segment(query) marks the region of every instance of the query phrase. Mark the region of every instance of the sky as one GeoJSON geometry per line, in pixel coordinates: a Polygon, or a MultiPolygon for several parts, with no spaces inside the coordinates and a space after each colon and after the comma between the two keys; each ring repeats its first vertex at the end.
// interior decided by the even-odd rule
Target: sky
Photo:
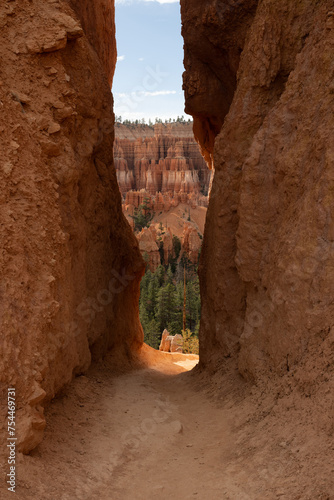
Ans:
{"type": "Polygon", "coordinates": [[[183,57],[183,40],[181,36],[181,21],[179,0],[116,0],[116,33],[118,57],[113,86],[115,105],[115,114],[123,119],[135,120],[144,118],[148,122],[149,118],[154,122],[156,117],[163,119],[176,118],[183,115],[188,119],[184,112],[184,97],[182,89],[183,57]]]}

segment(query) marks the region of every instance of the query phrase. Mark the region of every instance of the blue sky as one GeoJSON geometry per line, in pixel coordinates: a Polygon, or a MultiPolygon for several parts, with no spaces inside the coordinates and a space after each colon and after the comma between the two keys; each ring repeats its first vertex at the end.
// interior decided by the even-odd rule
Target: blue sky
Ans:
{"type": "Polygon", "coordinates": [[[184,96],[182,90],[183,54],[183,41],[181,34],[180,4],[178,0],[116,0],[116,34],[118,50],[118,60],[114,79],[113,90],[115,102],[115,114],[125,119],[150,119],[154,121],[156,117],[164,119],[184,115],[184,96]]]}

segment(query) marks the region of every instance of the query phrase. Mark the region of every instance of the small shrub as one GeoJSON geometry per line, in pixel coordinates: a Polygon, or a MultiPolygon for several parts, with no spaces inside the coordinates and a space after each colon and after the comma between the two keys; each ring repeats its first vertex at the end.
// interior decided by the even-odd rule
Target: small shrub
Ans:
{"type": "Polygon", "coordinates": [[[188,354],[194,354],[198,355],[199,353],[199,341],[198,337],[194,336],[194,334],[188,329],[184,330],[186,331],[182,330],[183,341],[183,353],[188,354]]]}

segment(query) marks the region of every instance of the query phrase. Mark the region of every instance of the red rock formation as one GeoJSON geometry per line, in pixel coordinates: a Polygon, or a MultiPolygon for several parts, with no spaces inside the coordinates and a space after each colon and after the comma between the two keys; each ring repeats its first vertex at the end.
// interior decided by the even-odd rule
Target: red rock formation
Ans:
{"type": "Polygon", "coordinates": [[[139,247],[144,259],[147,263],[151,271],[154,272],[160,264],[161,262],[158,244],[157,243],[157,237],[156,232],[154,226],[149,228],[143,228],[141,232],[137,234],[137,238],[139,243],[139,247]]]}
{"type": "Polygon", "coordinates": [[[310,0],[303,2],[267,0],[259,3],[255,14],[256,1],[222,2],[207,1],[181,0],[185,42],[185,86],[188,112],[192,112],[201,131],[197,135],[204,149],[212,157],[213,139],[224,119],[224,124],[214,144],[214,164],[215,172],[207,218],[200,268],[202,293],[201,366],[218,367],[224,363],[224,357],[236,355],[242,375],[255,379],[271,373],[286,373],[289,366],[297,366],[318,352],[317,363],[326,367],[326,356],[320,356],[318,346],[329,337],[334,318],[333,295],[334,258],[333,213],[333,130],[334,18],[332,1],[314,2],[310,0]],[[202,132],[212,128],[213,134],[202,132]]]}
{"type": "Polygon", "coordinates": [[[197,203],[204,207],[208,200],[202,193],[208,191],[211,176],[195,141],[190,124],[177,124],[158,124],[154,126],[154,135],[145,136],[149,130],[153,132],[152,128],[145,126],[129,126],[129,132],[126,136],[127,126],[117,124],[116,129],[115,151],[114,155],[118,181],[122,195],[126,197],[125,204],[132,204],[137,207],[128,197],[130,189],[137,192],[143,191],[154,198],[153,202],[160,206],[162,210],[166,210],[165,203],[161,204],[160,192],[166,200],[170,199],[178,203],[197,203]]]}
{"type": "MultiPolygon", "coordinates": [[[[191,124],[173,123],[175,124],[155,124],[153,137],[153,127],[141,125],[116,125],[116,136],[114,157],[117,170],[117,176],[121,192],[124,197],[123,211],[133,227],[133,216],[136,210],[145,202],[151,208],[153,215],[166,214],[166,219],[163,223],[167,226],[168,213],[176,207],[187,204],[195,210],[198,206],[207,207],[209,198],[200,192],[208,190],[211,174],[200,154],[198,146],[194,140],[191,124]]],[[[142,253],[148,259],[150,269],[155,270],[160,261],[157,257],[155,243],[147,241],[149,232],[139,236],[142,253]]],[[[200,244],[195,239],[199,239],[197,231],[194,227],[189,248],[189,234],[186,241],[186,252],[193,263],[197,263],[200,244]]],[[[164,263],[167,263],[172,255],[173,247],[173,233],[168,230],[165,235],[158,234],[160,240],[155,242],[160,247],[162,237],[164,252],[164,263]]]]}
{"type": "Polygon", "coordinates": [[[182,335],[178,334],[174,336],[173,336],[171,340],[170,351],[172,353],[183,353],[183,339],[182,335]]]}
{"type": "Polygon", "coordinates": [[[159,349],[161,351],[175,353],[183,353],[183,347],[184,341],[182,335],[176,334],[178,335],[173,336],[172,337],[166,329],[165,329],[162,335],[161,341],[159,349]]]}
{"type": "Polygon", "coordinates": [[[123,361],[142,344],[142,330],[138,320],[137,302],[143,265],[135,238],[122,213],[121,202],[111,155],[113,140],[112,98],[109,87],[115,58],[115,43],[101,27],[107,27],[113,33],[113,3],[106,0],[72,2],[83,23],[82,27],[68,2],[61,0],[54,2],[22,0],[18,2],[0,2],[1,43],[0,48],[0,110],[1,114],[0,133],[1,250],[0,263],[1,274],[0,293],[1,306],[0,365],[1,401],[7,387],[17,387],[17,409],[18,449],[27,452],[41,441],[45,424],[42,407],[76,374],[85,371],[92,360],[112,348],[123,361]]]}
{"type": "Polygon", "coordinates": [[[185,112],[193,116],[194,122],[194,134],[201,147],[202,153],[211,169],[213,165],[213,152],[215,138],[220,131],[225,117],[231,104],[236,86],[238,68],[247,33],[253,20],[258,0],[236,0],[220,2],[219,7],[214,0],[181,0],[182,32],[185,41],[184,52],[185,50],[184,63],[186,70],[184,74],[184,88],[186,100],[185,112]]]}
{"type": "Polygon", "coordinates": [[[70,0],[70,4],[73,8],[81,22],[87,37],[91,45],[95,49],[104,68],[110,86],[111,88],[113,79],[116,63],[115,17],[115,11],[114,0],[94,0],[94,3],[90,0],[70,0]]]}
{"type": "MultiPolygon", "coordinates": [[[[175,257],[173,245],[173,234],[170,228],[166,228],[160,224],[152,224],[149,228],[145,228],[140,232],[135,234],[139,242],[139,247],[143,257],[147,263],[150,270],[154,272],[160,264],[168,264],[171,258],[175,257]],[[163,248],[163,256],[159,253],[159,248],[163,248]]],[[[198,230],[190,223],[185,223],[184,226],[183,235],[181,239],[181,254],[179,255],[185,254],[192,264],[195,265],[198,263],[202,240],[199,235],[198,230]]]]}
{"type": "Polygon", "coordinates": [[[170,229],[159,228],[159,225],[152,225],[148,228],[144,228],[141,232],[135,234],[139,242],[139,247],[143,257],[152,272],[154,272],[161,263],[169,263],[169,259],[173,257],[173,235],[170,229]],[[161,243],[163,246],[163,262],[159,250],[161,243]]]}
{"type": "Polygon", "coordinates": [[[166,352],[170,352],[171,342],[171,337],[168,331],[165,329],[162,334],[161,342],[160,345],[159,350],[162,351],[166,352]]]}
{"type": "Polygon", "coordinates": [[[184,227],[182,242],[182,248],[185,253],[189,259],[193,264],[197,264],[202,243],[202,241],[196,229],[189,224],[185,224],[184,227]]]}

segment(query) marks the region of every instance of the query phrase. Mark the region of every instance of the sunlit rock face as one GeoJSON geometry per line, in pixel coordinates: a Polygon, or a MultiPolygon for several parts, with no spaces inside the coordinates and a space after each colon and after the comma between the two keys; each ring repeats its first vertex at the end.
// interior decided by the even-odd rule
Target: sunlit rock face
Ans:
{"type": "Polygon", "coordinates": [[[297,366],[315,358],[317,368],[328,361],[330,331],[334,322],[334,303],[333,163],[334,153],[333,128],[334,18],[332,1],[315,2],[311,0],[300,2],[289,0],[243,1],[181,0],[186,72],[184,78],[187,111],[194,115],[194,129],[204,154],[214,165],[215,172],[208,211],[201,258],[200,273],[202,295],[201,362],[203,367],[221,368],[229,356],[238,360],[240,372],[251,379],[257,379],[262,375],[286,373],[288,366],[297,366]]]}
{"type": "Polygon", "coordinates": [[[154,217],[150,228],[136,233],[141,251],[152,272],[162,263],[167,264],[171,258],[175,257],[173,253],[173,236],[178,236],[181,244],[181,255],[185,254],[192,264],[197,265],[201,246],[208,196],[212,172],[204,160],[194,136],[191,123],[183,123],[157,124],[153,126],[130,124],[126,125],[117,123],[115,129],[115,143],[114,154],[117,176],[121,193],[123,197],[123,211],[134,229],[133,217],[140,206],[147,206],[154,217]],[[164,230],[158,229],[161,224],[164,230]]]}

